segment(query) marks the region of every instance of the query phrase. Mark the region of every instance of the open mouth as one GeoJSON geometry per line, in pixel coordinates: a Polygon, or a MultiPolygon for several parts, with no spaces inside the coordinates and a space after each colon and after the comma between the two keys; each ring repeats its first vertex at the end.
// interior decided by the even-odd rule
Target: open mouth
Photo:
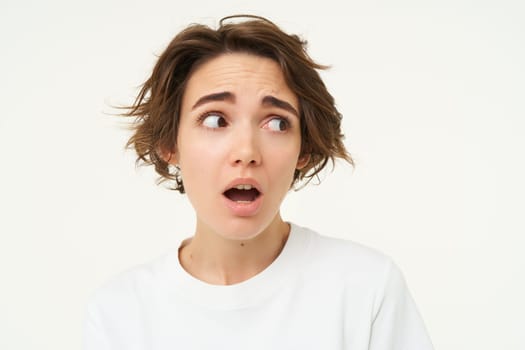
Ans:
{"type": "Polygon", "coordinates": [[[254,187],[250,185],[238,185],[229,189],[223,193],[225,197],[232,201],[239,203],[250,203],[256,200],[260,196],[260,192],[254,187]]]}

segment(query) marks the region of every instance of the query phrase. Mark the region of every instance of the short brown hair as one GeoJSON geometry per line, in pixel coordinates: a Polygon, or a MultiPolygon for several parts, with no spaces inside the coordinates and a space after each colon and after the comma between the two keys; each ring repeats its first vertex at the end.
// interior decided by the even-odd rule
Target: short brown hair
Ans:
{"type": "Polygon", "coordinates": [[[172,188],[184,193],[184,186],[177,170],[171,173],[169,163],[161,156],[165,150],[173,151],[176,147],[182,97],[190,76],[200,65],[224,53],[239,52],[248,53],[272,59],[279,64],[288,85],[298,98],[301,128],[301,156],[308,156],[309,160],[304,168],[295,171],[292,185],[301,180],[305,179],[307,183],[321,171],[331,159],[333,164],[336,157],[354,163],[343,143],[343,135],[341,131],[341,115],[335,107],[334,101],[316,70],[327,68],[315,62],[306,53],[306,41],[301,40],[297,35],[290,35],[284,32],[276,25],[265,18],[249,15],[236,15],[223,18],[216,30],[202,24],[192,24],[175,36],[163,53],[159,57],[151,75],[143,85],[133,105],[129,107],[124,116],[135,117],[134,133],[125,146],[135,148],[138,155],[137,164],[153,164],[160,177],[159,182],[174,180],[176,185],[172,188]],[[234,23],[226,21],[236,17],[249,17],[246,21],[234,23]]]}

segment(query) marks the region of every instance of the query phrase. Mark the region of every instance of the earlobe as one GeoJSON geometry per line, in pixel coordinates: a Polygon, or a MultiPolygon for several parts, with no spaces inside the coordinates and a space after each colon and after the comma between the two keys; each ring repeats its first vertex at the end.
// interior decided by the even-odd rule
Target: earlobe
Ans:
{"type": "Polygon", "coordinates": [[[168,151],[161,149],[159,149],[158,154],[161,158],[163,160],[167,163],[170,164],[174,165],[178,164],[178,156],[176,151],[168,151]]]}
{"type": "Polygon", "coordinates": [[[308,154],[304,154],[306,155],[302,155],[298,160],[296,167],[297,170],[301,170],[302,169],[308,164],[310,160],[310,155],[308,154]]]}

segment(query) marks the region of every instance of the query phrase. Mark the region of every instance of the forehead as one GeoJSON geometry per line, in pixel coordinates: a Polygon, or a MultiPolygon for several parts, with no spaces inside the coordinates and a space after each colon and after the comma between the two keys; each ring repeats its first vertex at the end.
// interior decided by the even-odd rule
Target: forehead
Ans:
{"type": "Polygon", "coordinates": [[[261,97],[265,95],[271,95],[285,99],[294,106],[298,108],[298,100],[296,94],[288,87],[281,69],[277,62],[268,58],[246,53],[226,53],[212,59],[199,66],[191,75],[188,81],[183,98],[183,104],[190,104],[198,100],[201,96],[212,93],[216,93],[226,91],[231,92],[236,95],[243,95],[250,94],[256,97],[261,97]]]}

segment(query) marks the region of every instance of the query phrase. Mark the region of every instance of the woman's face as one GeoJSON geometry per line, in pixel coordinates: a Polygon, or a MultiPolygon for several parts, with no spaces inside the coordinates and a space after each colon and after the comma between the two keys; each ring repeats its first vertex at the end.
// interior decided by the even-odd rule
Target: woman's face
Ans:
{"type": "Polygon", "coordinates": [[[304,162],[299,160],[301,140],[298,99],[286,84],[282,73],[277,63],[270,59],[243,53],[222,54],[199,67],[190,77],[182,101],[177,147],[171,158],[170,163],[179,165],[186,192],[196,212],[197,220],[197,232],[205,230],[230,239],[248,239],[256,236],[271,225],[280,222],[279,208],[292,182],[295,169],[302,166],[304,162]]]}

